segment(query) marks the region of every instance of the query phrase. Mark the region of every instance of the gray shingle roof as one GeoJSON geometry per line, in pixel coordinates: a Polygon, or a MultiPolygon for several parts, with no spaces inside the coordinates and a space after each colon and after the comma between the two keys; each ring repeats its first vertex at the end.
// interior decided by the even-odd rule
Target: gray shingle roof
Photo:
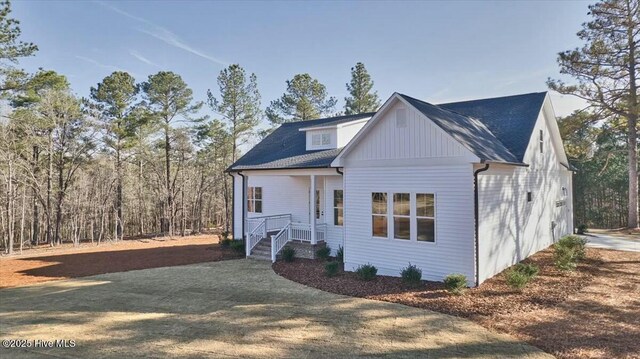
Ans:
{"type": "Polygon", "coordinates": [[[372,117],[375,113],[365,113],[361,114],[287,123],[280,126],[233,164],[228,170],[233,171],[252,169],[274,169],[317,168],[330,167],[331,163],[340,152],[342,148],[327,150],[306,151],[306,134],[298,129],[308,127],[338,125],[339,124],[361,119],[372,117]]]}
{"type": "Polygon", "coordinates": [[[434,122],[441,128],[482,160],[511,163],[516,163],[520,162],[492,133],[482,122],[477,119],[471,117],[467,117],[417,99],[401,94],[399,95],[406,100],[418,110],[434,122]]]}
{"type": "MultiPolygon", "coordinates": [[[[546,92],[434,105],[405,95],[399,94],[413,106],[428,117],[482,160],[518,164],[522,163],[523,157],[545,97],[546,92]]],[[[273,169],[318,168],[329,167],[334,159],[338,156],[342,149],[307,151],[305,133],[298,129],[309,127],[335,125],[373,116],[374,112],[365,114],[328,118],[283,124],[232,165],[228,170],[233,171],[252,169],[273,169]]]]}
{"type": "Polygon", "coordinates": [[[438,106],[457,113],[480,120],[507,149],[515,156],[518,162],[522,162],[537,119],[547,93],[543,92],[533,93],[452,103],[440,104],[438,106]]]}

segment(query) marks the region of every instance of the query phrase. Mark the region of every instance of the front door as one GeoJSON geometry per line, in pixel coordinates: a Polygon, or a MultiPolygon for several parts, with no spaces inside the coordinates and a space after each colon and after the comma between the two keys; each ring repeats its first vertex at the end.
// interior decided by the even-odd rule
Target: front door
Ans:
{"type": "Polygon", "coordinates": [[[315,210],[316,222],[319,223],[324,223],[324,214],[325,210],[324,205],[324,194],[322,190],[320,189],[316,189],[316,197],[315,210]]]}

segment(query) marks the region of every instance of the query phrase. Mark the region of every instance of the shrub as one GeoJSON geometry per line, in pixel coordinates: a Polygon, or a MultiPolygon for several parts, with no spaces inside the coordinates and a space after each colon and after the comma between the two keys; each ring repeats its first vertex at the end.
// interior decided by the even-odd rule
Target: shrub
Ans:
{"type": "Polygon", "coordinates": [[[321,248],[316,251],[316,256],[321,259],[326,260],[329,258],[331,250],[330,247],[326,246],[321,248]]]}
{"type": "Polygon", "coordinates": [[[525,275],[531,279],[535,277],[539,272],[539,267],[533,264],[517,263],[514,267],[515,270],[525,275]]]}
{"type": "Polygon", "coordinates": [[[370,264],[360,265],[356,270],[356,273],[359,279],[365,281],[369,281],[375,279],[377,275],[377,268],[374,266],[370,264]]]}
{"type": "Polygon", "coordinates": [[[417,266],[409,264],[407,267],[402,269],[401,273],[402,279],[404,283],[415,287],[421,284],[422,275],[422,271],[417,266]]]}
{"type": "Polygon", "coordinates": [[[285,262],[293,262],[295,257],[295,249],[287,246],[282,251],[282,257],[285,262]]]}
{"type": "Polygon", "coordinates": [[[558,241],[558,245],[567,247],[573,249],[576,260],[582,260],[587,256],[585,251],[587,240],[583,238],[573,235],[569,235],[564,237],[563,237],[558,241]]]}
{"type": "Polygon", "coordinates": [[[344,260],[344,250],[342,246],[340,246],[337,251],[336,254],[336,260],[340,262],[343,262],[344,260]]]}
{"type": "Polygon", "coordinates": [[[324,272],[327,277],[333,277],[337,275],[338,273],[339,267],[339,263],[337,262],[329,262],[325,264],[324,268],[324,272]]]}
{"type": "Polygon", "coordinates": [[[233,241],[233,240],[226,238],[225,238],[221,240],[220,243],[223,247],[229,247],[233,241]]]}
{"type": "Polygon", "coordinates": [[[573,248],[564,246],[557,242],[554,246],[554,263],[558,269],[563,270],[574,270],[577,265],[575,250],[573,248]]]}
{"type": "Polygon", "coordinates": [[[234,250],[241,253],[245,253],[245,246],[244,241],[236,240],[231,240],[229,246],[234,250]]]}
{"type": "Polygon", "coordinates": [[[506,281],[509,286],[515,289],[523,289],[532,277],[520,271],[514,267],[506,271],[506,281]]]}
{"type": "Polygon", "coordinates": [[[581,224],[577,226],[577,234],[583,235],[584,234],[588,232],[588,226],[585,224],[581,224]]]}
{"type": "Polygon", "coordinates": [[[466,290],[467,284],[467,279],[465,275],[461,274],[451,274],[444,278],[444,284],[446,289],[451,293],[457,295],[461,295],[466,290]]]}

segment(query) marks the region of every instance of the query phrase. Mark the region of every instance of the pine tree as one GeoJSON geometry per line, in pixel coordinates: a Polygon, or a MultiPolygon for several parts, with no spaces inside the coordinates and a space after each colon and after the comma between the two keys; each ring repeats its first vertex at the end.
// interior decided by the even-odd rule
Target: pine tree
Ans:
{"type": "Polygon", "coordinates": [[[351,81],[345,85],[351,96],[345,98],[345,114],[349,115],[370,112],[375,112],[380,106],[380,101],[376,91],[372,91],[374,83],[373,82],[363,63],[359,62],[351,69],[351,81]]]}
{"type": "Polygon", "coordinates": [[[317,80],[312,78],[308,73],[295,75],[293,79],[286,81],[287,86],[287,90],[279,99],[272,101],[266,111],[267,118],[272,125],[275,126],[288,122],[302,121],[318,118],[331,112],[335,106],[337,101],[335,97],[328,97],[326,87],[317,80]]]}
{"type": "Polygon", "coordinates": [[[564,94],[571,94],[586,100],[599,111],[602,118],[610,122],[614,122],[621,118],[626,122],[626,135],[628,151],[629,198],[628,215],[628,227],[638,228],[638,183],[637,156],[638,118],[640,114],[640,100],[638,90],[638,80],[640,61],[640,2],[636,0],[605,0],[589,7],[592,20],[584,24],[582,30],[576,34],[586,44],[582,47],[560,53],[558,59],[561,73],[574,77],[577,81],[577,85],[569,85],[560,80],[547,80],[550,88],[564,94]]]}

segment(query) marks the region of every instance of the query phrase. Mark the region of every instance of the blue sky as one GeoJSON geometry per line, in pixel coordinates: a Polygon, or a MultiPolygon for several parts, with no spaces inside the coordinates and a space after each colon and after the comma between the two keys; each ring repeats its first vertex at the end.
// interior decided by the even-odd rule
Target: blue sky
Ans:
{"type": "MultiPolygon", "coordinates": [[[[375,82],[375,87],[383,101],[396,91],[434,103],[505,95],[546,90],[545,79],[559,76],[556,53],[581,45],[575,34],[587,19],[587,1],[455,2],[306,2],[104,1],[15,1],[13,15],[20,20],[24,40],[35,42],[40,49],[36,56],[22,61],[21,65],[32,72],[41,67],[55,70],[68,76],[74,91],[81,96],[88,96],[89,88],[116,69],[128,71],[139,81],[160,70],[170,70],[180,74],[193,89],[196,99],[204,100],[210,87],[217,94],[216,76],[222,68],[232,63],[239,63],[249,72],[257,73],[263,108],[285,91],[285,81],[297,73],[307,72],[325,84],[329,93],[339,99],[338,107],[342,108],[351,67],[358,61],[364,62],[375,82]]],[[[555,110],[560,116],[584,105],[581,101],[557,95],[553,97],[555,110]]]]}

